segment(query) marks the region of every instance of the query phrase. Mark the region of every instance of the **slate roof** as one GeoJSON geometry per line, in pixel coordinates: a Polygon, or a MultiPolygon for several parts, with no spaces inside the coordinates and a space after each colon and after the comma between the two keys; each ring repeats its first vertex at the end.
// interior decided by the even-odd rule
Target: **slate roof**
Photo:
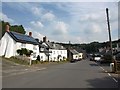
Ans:
{"type": "Polygon", "coordinates": [[[70,52],[73,54],[78,54],[80,53],[75,50],[75,49],[71,49],[70,52]]]}
{"type": "Polygon", "coordinates": [[[49,48],[54,49],[61,50],[65,50],[65,48],[61,45],[57,44],[53,42],[45,42],[48,46],[49,48]]]}
{"type": "Polygon", "coordinates": [[[26,43],[35,44],[33,45],[38,45],[39,43],[32,37],[31,36],[18,33],[11,31],[10,32],[6,32],[17,42],[26,43]]]}

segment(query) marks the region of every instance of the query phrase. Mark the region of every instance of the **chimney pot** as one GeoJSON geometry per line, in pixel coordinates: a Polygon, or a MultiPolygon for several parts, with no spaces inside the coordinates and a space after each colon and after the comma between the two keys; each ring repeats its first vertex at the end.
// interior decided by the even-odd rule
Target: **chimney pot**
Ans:
{"type": "Polygon", "coordinates": [[[6,32],[9,32],[9,27],[10,29],[9,25],[6,25],[6,32]]]}
{"type": "Polygon", "coordinates": [[[44,37],[43,38],[43,42],[46,42],[46,38],[47,40],[46,36],[44,37]]]}
{"type": "Polygon", "coordinates": [[[32,36],[32,32],[29,32],[29,36],[33,37],[32,36]]]}

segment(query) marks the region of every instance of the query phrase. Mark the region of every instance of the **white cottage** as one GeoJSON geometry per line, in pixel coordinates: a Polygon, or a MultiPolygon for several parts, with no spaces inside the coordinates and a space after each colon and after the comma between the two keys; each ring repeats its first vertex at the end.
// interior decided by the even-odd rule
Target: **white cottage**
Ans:
{"type": "MultiPolygon", "coordinates": [[[[51,61],[57,61],[66,60],[67,58],[67,50],[61,45],[54,43],[55,42],[46,41],[46,37],[44,37],[43,40],[42,46],[43,44],[46,48],[47,47],[45,51],[47,55],[46,56],[47,58],[48,56],[48,60],[51,61]]],[[[45,55],[45,53],[44,56],[42,56],[40,57],[45,57],[45,55]]],[[[41,53],[39,54],[41,55],[41,53]]],[[[43,58],[41,58],[41,59],[42,59],[43,58]]]]}
{"type": "Polygon", "coordinates": [[[33,60],[36,59],[37,55],[39,55],[39,43],[32,37],[32,33],[30,31],[29,35],[26,35],[10,31],[9,30],[9,26],[7,26],[6,32],[2,38],[1,37],[0,44],[0,56],[5,56],[7,58],[11,58],[9,57],[18,55],[16,51],[19,49],[24,48],[29,49],[27,50],[32,50],[33,52],[32,60],[33,58],[33,60]]]}

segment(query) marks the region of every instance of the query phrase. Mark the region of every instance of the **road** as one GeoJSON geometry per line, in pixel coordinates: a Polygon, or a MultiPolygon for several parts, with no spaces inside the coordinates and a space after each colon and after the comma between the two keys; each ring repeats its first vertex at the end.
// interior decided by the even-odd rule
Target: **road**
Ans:
{"type": "Polygon", "coordinates": [[[36,71],[13,75],[12,77],[12,75],[5,77],[3,77],[3,88],[118,88],[118,83],[117,79],[113,77],[114,76],[110,74],[112,73],[105,72],[102,67],[103,66],[98,66],[100,65],[96,63],[88,60],[83,60],[78,62],[72,63],[68,63],[56,65],[51,67],[47,67],[43,69],[37,69],[36,71]]]}

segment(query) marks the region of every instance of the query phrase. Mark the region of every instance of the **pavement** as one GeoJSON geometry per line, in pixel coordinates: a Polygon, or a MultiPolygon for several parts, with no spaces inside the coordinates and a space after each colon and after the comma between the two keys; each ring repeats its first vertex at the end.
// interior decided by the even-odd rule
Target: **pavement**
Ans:
{"type": "Polygon", "coordinates": [[[109,70],[109,66],[100,66],[98,63],[90,61],[88,59],[73,63],[55,64],[51,65],[46,64],[40,67],[39,66],[34,66],[34,68],[36,67],[38,68],[34,71],[24,73],[20,74],[5,76],[3,78],[3,88],[118,88],[118,80],[117,76],[115,79],[114,77],[109,71],[105,72],[108,68],[109,70]]]}

